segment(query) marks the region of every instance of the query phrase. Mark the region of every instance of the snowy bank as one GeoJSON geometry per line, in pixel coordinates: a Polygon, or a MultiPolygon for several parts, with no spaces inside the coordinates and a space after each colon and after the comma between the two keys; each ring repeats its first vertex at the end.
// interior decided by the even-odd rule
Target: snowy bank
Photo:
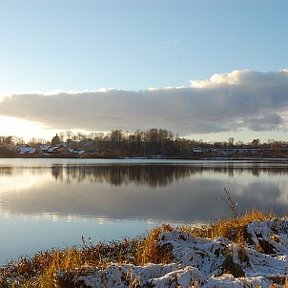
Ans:
{"type": "Polygon", "coordinates": [[[138,266],[130,264],[123,264],[111,263],[95,268],[84,267],[78,270],[70,271],[57,271],[55,278],[57,287],[164,287],[282,287],[288,284],[287,276],[288,262],[288,219],[276,219],[268,221],[255,221],[247,225],[241,245],[224,238],[211,239],[195,237],[190,234],[176,230],[160,233],[157,245],[167,248],[173,257],[170,264],[156,264],[150,263],[144,266],[138,266]]]}

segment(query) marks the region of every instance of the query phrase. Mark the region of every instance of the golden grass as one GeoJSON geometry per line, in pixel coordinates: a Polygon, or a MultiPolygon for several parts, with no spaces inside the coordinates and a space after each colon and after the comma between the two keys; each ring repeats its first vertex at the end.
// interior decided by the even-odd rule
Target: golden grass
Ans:
{"type": "Polygon", "coordinates": [[[172,250],[170,246],[160,246],[158,241],[160,233],[173,231],[174,229],[189,233],[196,237],[214,238],[219,237],[225,237],[237,243],[241,244],[245,243],[247,235],[246,229],[248,224],[253,221],[260,221],[269,220],[276,217],[272,214],[264,214],[262,211],[254,210],[248,212],[236,219],[223,219],[211,224],[200,227],[196,227],[192,225],[185,225],[174,228],[168,224],[163,225],[150,230],[146,238],[125,239],[120,242],[100,243],[96,245],[86,244],[81,248],[74,247],[61,250],[59,249],[39,252],[31,258],[23,258],[4,267],[0,268],[0,287],[54,287],[55,275],[57,270],[65,271],[97,267],[105,267],[109,262],[126,263],[131,263],[137,265],[144,265],[150,262],[155,263],[170,263],[173,259],[172,250]],[[8,279],[17,279],[14,283],[8,279]]]}
{"type": "Polygon", "coordinates": [[[72,269],[76,269],[82,266],[83,264],[82,254],[80,250],[74,247],[69,249],[65,251],[54,251],[50,261],[38,279],[39,285],[41,287],[54,287],[55,272],[58,270],[68,271],[72,269]]]}
{"type": "Polygon", "coordinates": [[[139,265],[144,265],[150,262],[153,263],[167,263],[171,262],[172,258],[173,258],[171,250],[166,246],[160,246],[158,240],[159,242],[159,237],[160,233],[165,232],[169,232],[173,231],[173,227],[169,224],[165,224],[160,227],[157,227],[149,231],[147,238],[139,241],[136,253],[135,252],[134,264],[139,265]]]}
{"type": "Polygon", "coordinates": [[[238,218],[229,219],[231,218],[221,219],[217,221],[217,222],[199,227],[184,225],[179,227],[180,231],[186,232],[191,234],[196,237],[201,237],[213,239],[219,237],[223,237],[227,238],[232,241],[239,244],[243,244],[246,239],[246,229],[248,224],[254,221],[264,221],[273,219],[276,216],[272,213],[268,214],[258,210],[254,209],[248,213],[247,211],[241,216],[238,218]]]}

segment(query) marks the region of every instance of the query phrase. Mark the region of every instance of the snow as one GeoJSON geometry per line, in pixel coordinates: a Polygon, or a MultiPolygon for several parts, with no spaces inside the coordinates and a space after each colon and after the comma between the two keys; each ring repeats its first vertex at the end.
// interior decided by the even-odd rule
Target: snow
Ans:
{"type": "Polygon", "coordinates": [[[194,237],[190,234],[178,231],[167,232],[159,234],[159,245],[169,245],[174,257],[173,263],[167,264],[156,264],[150,263],[144,266],[138,266],[130,264],[123,264],[111,263],[101,268],[78,271],[66,272],[58,271],[57,278],[59,282],[63,281],[71,285],[76,286],[82,283],[89,287],[155,287],[159,288],[170,287],[265,287],[283,287],[287,275],[288,265],[288,219],[277,219],[264,222],[257,221],[250,223],[247,228],[247,237],[245,245],[238,245],[225,238],[209,239],[194,237]]]}

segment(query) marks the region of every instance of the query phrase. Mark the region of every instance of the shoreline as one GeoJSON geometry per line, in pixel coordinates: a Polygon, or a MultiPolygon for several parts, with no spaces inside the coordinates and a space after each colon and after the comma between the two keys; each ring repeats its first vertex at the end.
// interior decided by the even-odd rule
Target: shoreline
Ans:
{"type": "Polygon", "coordinates": [[[254,210],[237,218],[219,220],[215,223],[198,227],[187,225],[176,227],[166,224],[149,231],[147,237],[128,239],[93,245],[84,239],[82,248],[73,247],[61,250],[54,250],[37,252],[32,258],[24,258],[0,268],[1,275],[0,282],[5,287],[20,287],[24,284],[30,287],[51,287],[52,283],[57,283],[57,287],[99,287],[143,287],[186,287],[281,287],[288,283],[287,274],[288,245],[287,241],[288,221],[286,217],[279,219],[272,215],[265,215],[259,211],[254,210]]]}
{"type": "Polygon", "coordinates": [[[159,160],[159,161],[163,160],[167,160],[196,161],[236,161],[266,162],[288,162],[288,157],[202,157],[194,158],[196,157],[191,158],[183,157],[110,157],[104,156],[106,157],[96,156],[90,157],[68,156],[62,155],[64,156],[58,156],[52,155],[54,156],[36,155],[26,155],[4,156],[0,155],[0,159],[80,159],[95,159],[95,160],[99,159],[104,160],[102,159],[117,160],[159,160]]]}

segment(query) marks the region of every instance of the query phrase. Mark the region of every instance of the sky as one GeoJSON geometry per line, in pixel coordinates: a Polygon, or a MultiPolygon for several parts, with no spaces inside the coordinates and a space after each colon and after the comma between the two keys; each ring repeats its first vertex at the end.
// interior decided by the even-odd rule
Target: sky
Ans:
{"type": "Polygon", "coordinates": [[[257,138],[263,141],[271,139],[288,141],[288,55],[287,50],[288,0],[86,0],[0,0],[0,135],[22,136],[27,140],[33,137],[50,139],[55,133],[68,130],[89,132],[119,129],[131,131],[158,128],[168,129],[181,136],[208,141],[226,140],[230,137],[247,142],[257,138]]]}

